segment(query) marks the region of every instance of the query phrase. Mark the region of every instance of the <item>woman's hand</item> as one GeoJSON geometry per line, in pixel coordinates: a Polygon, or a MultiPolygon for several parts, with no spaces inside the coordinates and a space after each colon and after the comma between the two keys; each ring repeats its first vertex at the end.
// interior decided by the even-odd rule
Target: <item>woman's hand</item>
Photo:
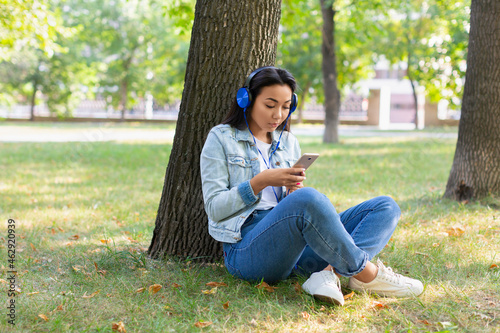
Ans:
{"type": "Polygon", "coordinates": [[[299,188],[303,187],[302,182],[306,179],[305,174],[305,170],[302,168],[278,168],[276,169],[268,169],[261,172],[254,177],[250,181],[250,185],[251,185],[255,195],[262,191],[265,187],[270,186],[286,186],[287,190],[290,189],[290,193],[298,189],[299,188]]]}

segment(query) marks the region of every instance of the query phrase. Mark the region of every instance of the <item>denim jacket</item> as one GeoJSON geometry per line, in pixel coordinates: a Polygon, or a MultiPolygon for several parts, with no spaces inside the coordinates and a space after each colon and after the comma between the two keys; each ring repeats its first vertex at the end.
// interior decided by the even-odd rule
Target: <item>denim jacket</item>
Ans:
{"type": "MultiPolygon", "coordinates": [[[[255,195],[250,184],[250,179],[260,172],[259,153],[252,137],[248,129],[239,130],[225,123],[212,128],[208,135],[202,151],[200,161],[204,206],[209,219],[209,233],[215,240],[227,243],[235,243],[241,240],[241,227],[248,216],[252,214],[261,199],[262,193],[255,195]]],[[[300,156],[300,149],[297,138],[291,133],[284,131],[278,148],[271,158],[272,168],[290,168],[300,156]]],[[[271,152],[276,148],[281,131],[272,131],[272,139],[271,152]]],[[[283,187],[281,200],[286,194],[286,189],[283,187]]]]}

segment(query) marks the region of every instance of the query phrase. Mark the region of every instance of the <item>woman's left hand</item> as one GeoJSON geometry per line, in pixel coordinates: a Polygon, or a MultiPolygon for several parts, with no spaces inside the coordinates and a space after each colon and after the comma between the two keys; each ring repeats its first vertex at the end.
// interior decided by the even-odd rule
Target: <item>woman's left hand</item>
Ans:
{"type": "MultiPolygon", "coordinates": [[[[297,190],[304,187],[303,183],[301,182],[293,186],[286,186],[287,194],[288,195],[297,190]]],[[[303,171],[300,175],[305,177],[305,172],[303,171]]]]}

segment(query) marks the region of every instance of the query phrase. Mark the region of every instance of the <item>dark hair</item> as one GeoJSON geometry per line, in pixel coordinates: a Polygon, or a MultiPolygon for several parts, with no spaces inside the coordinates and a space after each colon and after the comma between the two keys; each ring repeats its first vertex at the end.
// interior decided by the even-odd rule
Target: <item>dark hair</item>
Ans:
{"type": "MultiPolygon", "coordinates": [[[[291,89],[293,94],[297,86],[295,79],[290,72],[284,69],[271,67],[260,70],[261,71],[254,75],[249,84],[249,89],[253,99],[251,105],[246,109],[247,117],[251,115],[254,102],[264,87],[277,84],[282,85],[288,85],[291,89]]],[[[230,110],[222,122],[222,124],[228,124],[241,130],[245,128],[246,126],[243,110],[237,103],[236,97],[233,102],[230,110]]],[[[289,131],[290,129],[290,119],[289,119],[284,130],[289,131]]],[[[281,123],[277,130],[282,130],[285,123],[281,123]]]]}

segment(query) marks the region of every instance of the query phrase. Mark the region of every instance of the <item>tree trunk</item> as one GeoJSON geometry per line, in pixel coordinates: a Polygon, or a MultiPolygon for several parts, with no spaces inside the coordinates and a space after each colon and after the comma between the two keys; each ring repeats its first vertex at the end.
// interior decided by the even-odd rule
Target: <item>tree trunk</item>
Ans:
{"type": "Polygon", "coordinates": [[[33,93],[31,97],[30,114],[30,121],[34,121],[35,117],[34,111],[35,111],[36,100],[36,96],[38,83],[36,79],[35,79],[33,83],[33,93]]]}
{"type": "Polygon", "coordinates": [[[456,150],[444,197],[460,201],[481,198],[489,194],[500,195],[500,42],[500,2],[496,0],[473,0],[471,6],[471,20],[467,61],[466,77],[456,150]]]}
{"type": "Polygon", "coordinates": [[[321,0],[321,4],[323,20],[322,41],[322,62],[323,80],[325,100],[325,126],[323,142],[328,143],[339,143],[338,132],[339,121],[340,101],[340,93],[337,87],[337,73],[336,64],[335,41],[334,37],[335,25],[334,19],[335,13],[332,2],[328,0],[321,0]]]}
{"type": "Polygon", "coordinates": [[[407,71],[407,75],[411,85],[413,94],[415,113],[414,123],[415,125],[415,129],[418,129],[418,120],[419,122],[418,115],[418,98],[417,96],[415,83],[412,76],[410,71],[411,59],[411,52],[408,52],[407,71]]]}
{"type": "Polygon", "coordinates": [[[221,122],[235,98],[237,90],[243,85],[246,77],[254,68],[274,64],[276,58],[279,22],[281,13],[281,0],[257,0],[252,2],[227,0],[198,0],[196,4],[195,16],[185,78],[185,83],[176,130],[173,147],[166,172],[163,190],[157,214],[153,236],[148,252],[152,258],[162,257],[166,254],[215,260],[222,255],[222,246],[208,234],[208,220],[204,209],[200,173],[200,154],[207,135],[210,129],[221,122]]]}

